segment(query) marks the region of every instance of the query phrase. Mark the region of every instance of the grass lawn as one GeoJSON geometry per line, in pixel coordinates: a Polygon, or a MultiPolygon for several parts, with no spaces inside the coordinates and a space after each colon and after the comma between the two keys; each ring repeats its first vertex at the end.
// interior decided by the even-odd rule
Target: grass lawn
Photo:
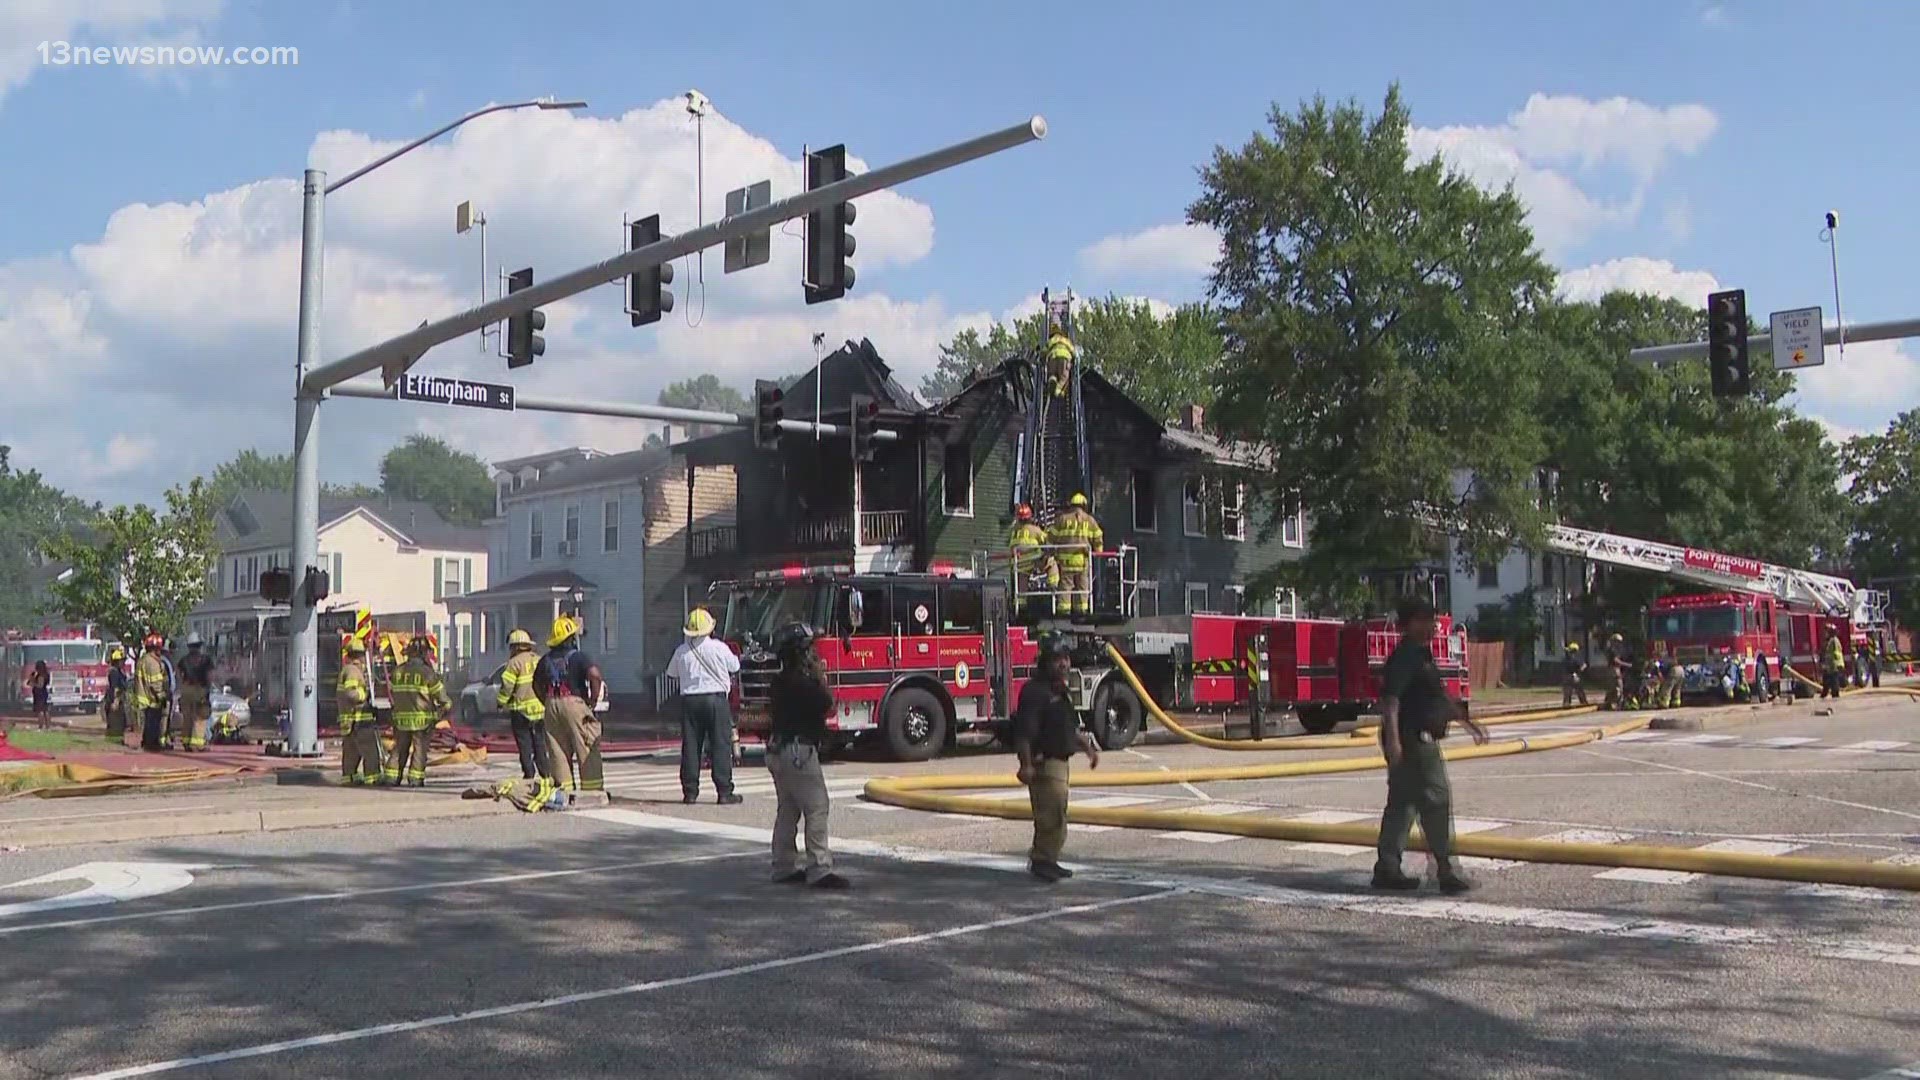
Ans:
{"type": "Polygon", "coordinates": [[[19,725],[8,733],[8,744],[22,750],[41,753],[56,753],[68,751],[101,751],[119,748],[100,735],[76,733],[60,729],[39,730],[19,725]]]}
{"type": "Polygon", "coordinates": [[[1555,687],[1501,687],[1488,689],[1475,689],[1471,697],[1476,706],[1497,706],[1549,701],[1557,705],[1559,700],[1559,692],[1555,687]]]}

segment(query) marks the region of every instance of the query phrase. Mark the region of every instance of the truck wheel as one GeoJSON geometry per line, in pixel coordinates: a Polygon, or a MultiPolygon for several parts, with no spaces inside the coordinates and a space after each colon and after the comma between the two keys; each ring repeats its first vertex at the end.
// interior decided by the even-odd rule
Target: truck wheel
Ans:
{"type": "Polygon", "coordinates": [[[895,760],[915,762],[928,760],[935,756],[945,743],[948,720],[944,707],[936,696],[925,690],[910,688],[897,691],[890,697],[885,708],[884,731],[889,752],[895,760]]]}
{"type": "Polygon", "coordinates": [[[1301,706],[1298,710],[1298,718],[1306,732],[1317,735],[1331,732],[1339,721],[1340,715],[1331,707],[1323,705],[1301,706]]]}
{"type": "Polygon", "coordinates": [[[1142,702],[1129,685],[1117,679],[1107,681],[1095,693],[1091,710],[1092,728],[1096,739],[1103,749],[1117,751],[1130,746],[1139,736],[1143,723],[1145,710],[1142,702]]]}
{"type": "Polygon", "coordinates": [[[479,724],[479,717],[478,710],[472,699],[468,698],[462,701],[461,715],[463,724],[470,728],[477,728],[479,724]]]}

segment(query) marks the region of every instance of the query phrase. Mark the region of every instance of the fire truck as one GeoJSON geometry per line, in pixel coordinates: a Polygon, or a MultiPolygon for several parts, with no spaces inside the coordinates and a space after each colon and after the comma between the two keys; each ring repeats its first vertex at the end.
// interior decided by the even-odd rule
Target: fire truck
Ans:
{"type": "MultiPolygon", "coordinates": [[[[316,707],[318,722],[325,727],[337,723],[336,688],[348,641],[358,641],[365,647],[374,712],[385,720],[391,704],[389,682],[391,671],[405,661],[407,644],[418,636],[427,640],[430,658],[438,664],[438,641],[432,634],[382,630],[370,610],[350,608],[316,613],[319,638],[316,707]]],[[[279,616],[267,621],[262,651],[265,663],[258,688],[261,706],[279,715],[287,709],[287,658],[290,646],[286,633],[286,616],[279,616]]]]}
{"type": "Polygon", "coordinates": [[[90,626],[79,630],[55,630],[45,626],[40,631],[8,630],[0,640],[0,709],[21,710],[31,706],[31,693],[26,683],[37,662],[44,661],[50,674],[50,704],[54,709],[96,710],[104,698],[108,675],[104,644],[90,626]]]}
{"type": "MultiPolygon", "coordinates": [[[[1029,599],[1060,600],[1043,586],[1032,589],[1012,575],[946,568],[930,573],[853,573],[851,567],[795,568],[713,586],[715,604],[725,603],[718,633],[742,658],[739,729],[764,735],[768,687],[779,663],[767,647],[782,626],[802,621],[821,630],[817,644],[837,705],[828,725],[838,744],[877,738],[895,761],[931,759],[969,730],[1003,735],[1022,686],[1033,675],[1041,641],[1048,635],[1061,635],[1072,648],[1069,697],[1103,748],[1130,746],[1142,729],[1147,709],[1105,651],[1112,644],[1160,704],[1187,709],[1241,708],[1253,703],[1293,709],[1309,731],[1323,732],[1378,706],[1381,668],[1400,638],[1388,621],[1273,618],[1201,614],[1136,618],[1131,568],[1137,553],[1126,547],[1093,555],[1093,604],[1087,617],[1023,619],[1029,599]]],[[[1468,694],[1465,639],[1443,616],[1433,647],[1450,695],[1465,704],[1468,694]]],[[[1004,565],[1004,556],[988,555],[975,563],[1004,565]]]]}

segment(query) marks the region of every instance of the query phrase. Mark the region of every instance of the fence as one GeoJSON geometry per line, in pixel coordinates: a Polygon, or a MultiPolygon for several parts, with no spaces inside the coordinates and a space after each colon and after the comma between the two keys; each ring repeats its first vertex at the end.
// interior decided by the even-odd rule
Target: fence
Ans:
{"type": "Polygon", "coordinates": [[[1471,688],[1477,690],[1493,689],[1501,684],[1506,672],[1506,642],[1470,642],[1467,646],[1470,684],[1471,688]]]}

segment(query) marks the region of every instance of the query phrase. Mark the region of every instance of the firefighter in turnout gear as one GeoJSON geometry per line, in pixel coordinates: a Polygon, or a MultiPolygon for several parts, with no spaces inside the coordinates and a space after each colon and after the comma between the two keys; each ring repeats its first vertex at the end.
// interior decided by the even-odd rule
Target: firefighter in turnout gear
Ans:
{"type": "Polygon", "coordinates": [[[1684,670],[1669,646],[1658,658],[1661,677],[1656,689],[1652,707],[1664,709],[1675,709],[1681,707],[1684,682],[1684,670]]]}
{"type": "Polygon", "coordinates": [[[514,629],[508,639],[511,656],[502,670],[497,703],[509,716],[524,779],[530,780],[543,775],[551,775],[551,770],[541,768],[546,751],[545,706],[534,690],[534,674],[539,662],[531,635],[525,629],[514,629]]]}
{"type": "Polygon", "coordinates": [[[1072,495],[1069,510],[1059,516],[1048,535],[1048,542],[1056,547],[1055,558],[1059,568],[1059,589],[1066,593],[1066,607],[1074,615],[1089,613],[1091,605],[1091,554],[1102,550],[1104,543],[1103,530],[1088,510],[1088,499],[1082,492],[1072,495]]]}
{"type": "Polygon", "coordinates": [[[1053,613],[1053,594],[1059,587],[1059,571],[1057,562],[1044,548],[1049,539],[1047,530],[1036,522],[1030,504],[1022,503],[1016,508],[1016,520],[1009,541],[1017,594],[1022,597],[1022,615],[1028,622],[1053,613]],[[1043,581],[1047,595],[1041,597],[1039,586],[1043,581]]]}
{"type": "Polygon", "coordinates": [[[175,721],[180,748],[188,752],[203,752],[206,748],[206,731],[211,712],[212,657],[204,650],[201,636],[197,632],[190,634],[186,642],[187,654],[177,662],[178,706],[175,721]]]}
{"type": "Polygon", "coordinates": [[[1837,631],[1828,629],[1821,656],[1822,690],[1820,696],[1823,700],[1830,696],[1837,699],[1841,696],[1844,683],[1845,659],[1843,647],[1837,631]]]}
{"type": "MultiPolygon", "coordinates": [[[[577,646],[584,626],[577,618],[563,614],[555,619],[548,638],[549,651],[536,668],[534,688],[544,705],[548,766],[562,791],[605,790],[599,750],[602,726],[594,711],[606,689],[598,666],[577,646]]],[[[729,748],[715,747],[715,755],[729,752],[729,748]]]]}
{"type": "Polygon", "coordinates": [[[160,751],[165,749],[164,737],[166,720],[171,698],[171,689],[167,665],[161,654],[165,642],[158,633],[149,633],[143,640],[144,650],[136,666],[133,695],[135,705],[142,717],[142,750],[160,751]]]}
{"type": "Polygon", "coordinates": [[[1582,679],[1586,667],[1579,643],[1570,642],[1566,645],[1564,659],[1563,698],[1563,707],[1571,707],[1577,698],[1580,705],[1586,706],[1588,702],[1582,679]]]}
{"type": "Polygon", "coordinates": [[[404,780],[409,786],[424,787],[431,734],[434,725],[452,707],[441,678],[427,660],[428,642],[425,637],[414,637],[406,646],[407,660],[390,678],[395,744],[393,754],[382,771],[382,779],[390,784],[404,780]]]}
{"type": "Polygon", "coordinates": [[[1062,331],[1055,329],[1048,342],[1046,353],[1053,396],[1066,397],[1071,367],[1076,351],[1072,343],[1062,331]]]}
{"type": "Polygon", "coordinates": [[[345,645],[346,658],[341,668],[336,687],[336,705],[342,740],[341,765],[343,781],[355,785],[372,785],[381,779],[382,750],[376,719],[371,707],[371,686],[367,670],[365,641],[353,637],[345,645]]]}

